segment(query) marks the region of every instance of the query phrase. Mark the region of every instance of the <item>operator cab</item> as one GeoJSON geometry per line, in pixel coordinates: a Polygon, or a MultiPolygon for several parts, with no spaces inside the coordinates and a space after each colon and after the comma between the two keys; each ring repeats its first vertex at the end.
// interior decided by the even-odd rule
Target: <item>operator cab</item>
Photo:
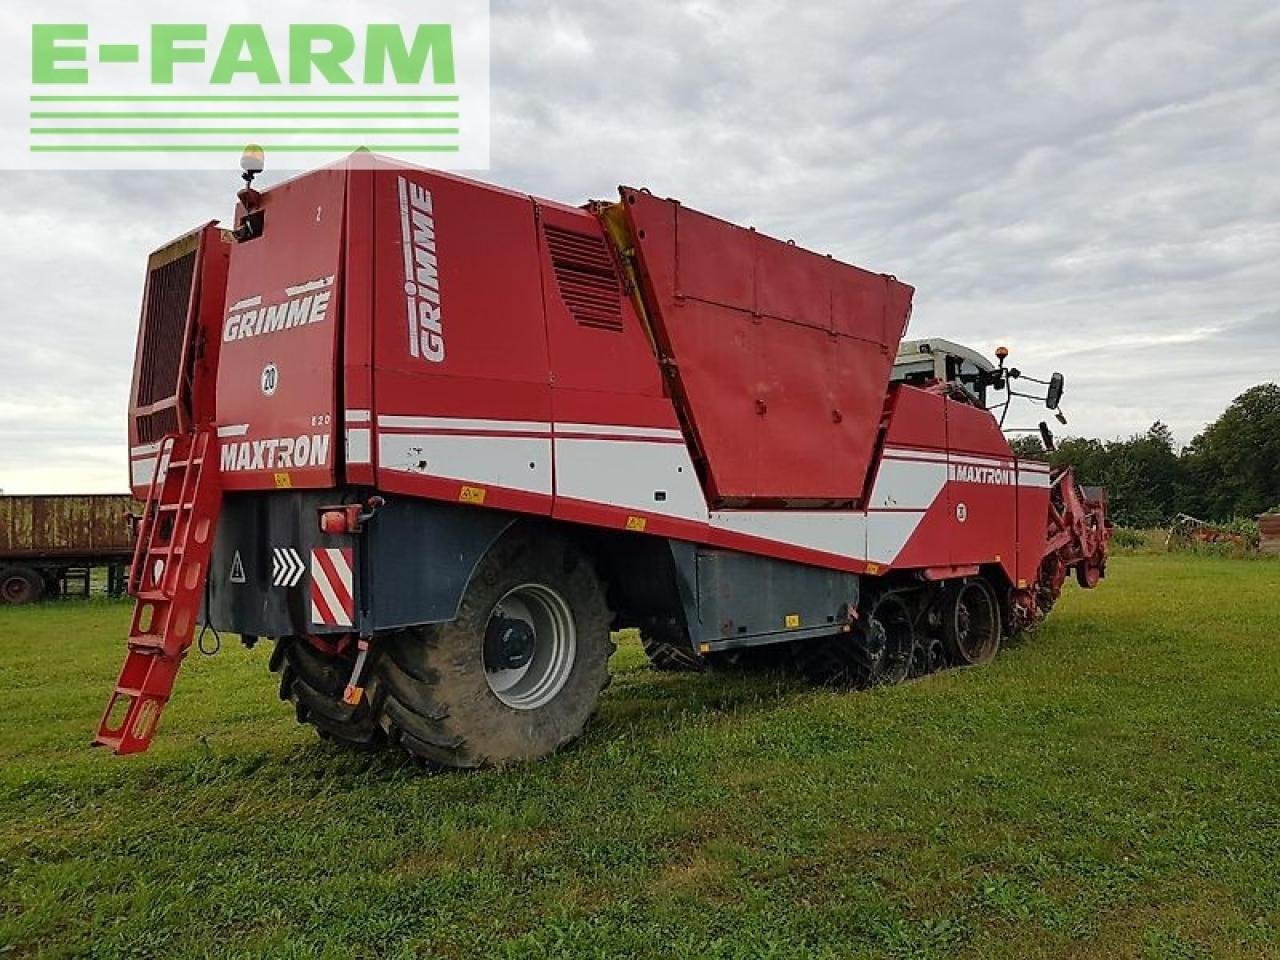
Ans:
{"type": "Polygon", "coordinates": [[[892,368],[891,383],[905,383],[912,386],[923,387],[935,381],[959,386],[976,406],[987,407],[987,390],[1001,379],[994,364],[972,349],[942,338],[903,340],[892,368]]]}

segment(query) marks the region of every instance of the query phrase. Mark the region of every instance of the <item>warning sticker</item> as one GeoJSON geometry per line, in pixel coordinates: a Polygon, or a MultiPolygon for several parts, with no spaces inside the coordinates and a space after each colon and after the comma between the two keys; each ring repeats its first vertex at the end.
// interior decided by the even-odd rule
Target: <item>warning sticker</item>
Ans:
{"type": "Polygon", "coordinates": [[[229,582],[238,584],[242,584],[246,583],[246,578],[244,568],[241,557],[240,551],[236,550],[233,555],[230,571],[229,582]]]}

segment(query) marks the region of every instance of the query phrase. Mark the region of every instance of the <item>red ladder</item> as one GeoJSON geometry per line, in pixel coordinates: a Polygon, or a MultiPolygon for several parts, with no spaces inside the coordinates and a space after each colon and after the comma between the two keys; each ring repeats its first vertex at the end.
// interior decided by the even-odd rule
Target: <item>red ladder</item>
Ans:
{"type": "Polygon", "coordinates": [[[149,747],[162,711],[171,694],[180,665],[193,639],[212,551],[222,494],[216,456],[217,446],[211,429],[197,429],[193,433],[167,436],[161,443],[156,470],[139,528],[128,586],[136,600],[128,641],[128,651],[115,688],[100,722],[94,744],[112,747],[117,754],[141,753],[149,747]]]}

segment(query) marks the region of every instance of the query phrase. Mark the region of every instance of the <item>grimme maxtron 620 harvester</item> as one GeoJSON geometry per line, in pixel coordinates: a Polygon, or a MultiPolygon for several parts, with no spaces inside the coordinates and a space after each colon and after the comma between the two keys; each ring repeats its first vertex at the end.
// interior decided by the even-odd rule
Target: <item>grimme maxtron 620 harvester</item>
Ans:
{"type": "MultiPolygon", "coordinates": [[[[579,736],[607,682],[612,628],[637,627],[656,666],[698,668],[758,646],[784,644],[817,680],[855,685],[896,682],[918,668],[989,661],[1004,636],[1034,625],[1053,604],[1069,571],[1092,587],[1105,570],[1108,534],[1104,503],[1083,493],[1070,472],[1015,457],[988,405],[996,390],[1010,393],[1017,372],[943,340],[902,343],[913,290],[892,277],[865,271],[625,186],[618,201],[575,208],[363,153],[258,193],[249,162],[233,231],[205,225],[153,254],[148,265],[129,421],[133,491],[146,499],[130,585],[138,600],[122,674],[96,737],[122,754],[146,749],[199,623],[275,644],[271,664],[301,721],[354,748],[390,742],[439,765],[469,766],[541,756],[579,736]]],[[[1047,401],[1056,407],[1062,379],[1054,377],[1047,401]]]]}

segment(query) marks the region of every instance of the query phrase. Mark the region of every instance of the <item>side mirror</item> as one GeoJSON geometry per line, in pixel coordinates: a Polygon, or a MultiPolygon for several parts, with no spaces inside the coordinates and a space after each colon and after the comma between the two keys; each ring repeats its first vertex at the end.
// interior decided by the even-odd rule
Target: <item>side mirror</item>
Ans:
{"type": "Polygon", "coordinates": [[[1045,421],[1039,422],[1039,429],[1042,445],[1046,452],[1052,453],[1056,450],[1055,437],[1045,421]]]}
{"type": "Polygon", "coordinates": [[[1060,403],[1064,389],[1064,376],[1060,373],[1056,372],[1052,374],[1049,384],[1045,402],[1046,407],[1051,410],[1056,410],[1060,403]]]}

